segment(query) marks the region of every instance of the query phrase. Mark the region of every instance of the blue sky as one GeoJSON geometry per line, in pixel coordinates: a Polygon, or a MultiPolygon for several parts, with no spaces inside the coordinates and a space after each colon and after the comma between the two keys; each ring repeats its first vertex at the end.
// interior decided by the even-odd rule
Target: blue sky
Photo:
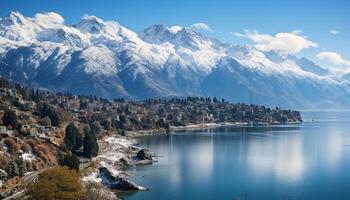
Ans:
{"type": "Polygon", "coordinates": [[[256,44],[256,41],[246,35],[254,33],[258,36],[265,34],[272,36],[271,40],[276,39],[276,33],[291,33],[297,29],[303,32],[294,32],[305,39],[318,45],[302,48],[295,53],[300,56],[305,56],[327,67],[336,65],[340,66],[349,64],[350,56],[350,1],[344,0],[292,0],[288,1],[274,0],[269,1],[253,0],[236,1],[230,0],[211,0],[191,1],[179,0],[175,1],[155,0],[106,0],[94,1],[86,0],[82,1],[62,0],[57,1],[41,0],[0,0],[0,15],[4,16],[11,11],[16,10],[28,16],[33,16],[39,12],[47,12],[51,11],[59,13],[65,18],[65,22],[69,24],[77,23],[84,14],[95,15],[105,20],[114,20],[133,30],[138,31],[154,24],[159,24],[187,26],[200,22],[208,25],[212,31],[201,30],[204,34],[218,38],[222,41],[237,44],[256,44]],[[337,58],[332,59],[332,55],[326,55],[317,60],[316,55],[321,52],[334,52],[342,56],[344,61],[336,64],[337,58]],[[329,30],[335,30],[339,34],[330,34],[329,30]],[[235,35],[231,33],[240,33],[241,37],[235,35]],[[251,30],[246,32],[243,30],[251,30]]]}

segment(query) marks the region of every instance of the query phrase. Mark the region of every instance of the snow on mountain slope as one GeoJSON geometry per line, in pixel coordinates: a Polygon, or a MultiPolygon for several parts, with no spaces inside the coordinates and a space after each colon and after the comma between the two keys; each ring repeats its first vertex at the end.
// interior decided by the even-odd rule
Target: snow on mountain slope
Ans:
{"type": "Polygon", "coordinates": [[[88,74],[98,73],[95,75],[99,75],[101,74],[105,75],[109,74],[113,75],[117,74],[118,71],[117,66],[117,62],[116,57],[112,51],[103,46],[99,47],[95,46],[90,46],[83,50],[83,51],[80,56],[86,62],[82,65],[84,66],[84,71],[88,74]]]}
{"type": "Polygon", "coordinates": [[[28,42],[33,41],[33,40],[36,36],[37,32],[41,30],[40,27],[31,20],[25,17],[21,14],[18,12],[11,12],[9,15],[1,19],[0,24],[0,36],[4,37],[10,40],[28,42]]]}
{"type": "Polygon", "coordinates": [[[164,25],[153,25],[140,33],[140,38],[149,43],[156,44],[169,44],[168,47],[172,47],[176,53],[182,60],[182,62],[186,65],[192,66],[192,70],[195,70],[206,73],[209,73],[212,68],[218,61],[221,57],[225,56],[223,45],[219,41],[203,36],[203,35],[185,27],[174,31],[172,27],[168,27],[164,25]]]}
{"type": "Polygon", "coordinates": [[[246,67],[232,57],[228,57],[220,62],[210,75],[205,78],[201,87],[206,94],[212,96],[220,96],[231,101],[246,102],[258,104],[266,104],[271,106],[276,105],[292,107],[298,105],[308,107],[321,107],[326,105],[334,107],[346,104],[347,100],[350,96],[350,87],[348,82],[341,79],[337,79],[326,77],[319,77],[311,73],[296,73],[292,70],[286,70],[286,75],[281,75],[280,72],[274,72],[267,75],[261,71],[246,67]]]}
{"type": "Polygon", "coordinates": [[[105,21],[95,16],[84,16],[79,23],[72,25],[66,25],[62,16],[56,13],[39,13],[33,17],[26,17],[18,12],[12,12],[0,20],[0,74],[13,80],[22,82],[30,86],[44,88],[56,91],[68,91],[79,94],[94,94],[109,98],[122,97],[138,99],[154,97],[185,96],[189,95],[198,96],[202,95],[223,97],[230,100],[282,106],[307,107],[328,105],[333,106],[349,106],[346,100],[349,96],[350,85],[349,81],[339,77],[331,76],[328,71],[304,58],[300,59],[292,55],[274,51],[262,51],[250,46],[241,46],[225,44],[213,38],[207,37],[189,28],[176,26],[154,25],[138,33],[132,31],[113,21],[105,21]]]}

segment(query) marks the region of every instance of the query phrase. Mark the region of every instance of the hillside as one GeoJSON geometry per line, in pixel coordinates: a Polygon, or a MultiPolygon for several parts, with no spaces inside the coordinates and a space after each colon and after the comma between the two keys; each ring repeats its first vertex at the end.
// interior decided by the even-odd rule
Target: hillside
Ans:
{"type": "MultiPolygon", "coordinates": [[[[273,108],[251,104],[239,103],[231,103],[223,99],[213,98],[195,97],[164,99],[149,99],[142,101],[128,101],[122,98],[116,99],[112,101],[94,96],[79,96],[67,93],[54,93],[42,90],[34,90],[17,83],[9,82],[0,76],[0,194],[2,198],[22,190],[44,170],[55,166],[62,165],[81,172],[82,179],[90,176],[108,176],[114,188],[123,189],[129,182],[123,178],[122,185],[112,182],[120,179],[113,174],[116,168],[119,171],[132,164],[145,164],[152,162],[152,158],[147,151],[133,146],[133,143],[130,138],[136,135],[155,133],[165,133],[190,129],[202,129],[226,126],[236,126],[243,127],[256,125],[261,126],[302,123],[300,112],[291,110],[284,110],[277,107],[273,108]]],[[[141,189],[137,186],[129,185],[127,188],[141,189]]],[[[110,188],[111,185],[98,182],[110,188]]],[[[94,181],[101,179],[94,177],[94,181]]]]}

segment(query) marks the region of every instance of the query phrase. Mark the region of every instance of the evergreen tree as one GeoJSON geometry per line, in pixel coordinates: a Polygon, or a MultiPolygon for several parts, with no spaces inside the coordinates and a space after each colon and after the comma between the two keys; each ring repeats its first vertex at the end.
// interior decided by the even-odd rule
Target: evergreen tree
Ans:
{"type": "Polygon", "coordinates": [[[83,140],[82,135],[79,131],[78,134],[76,136],[76,146],[75,144],[74,150],[77,150],[82,147],[83,143],[83,140]]]}
{"type": "Polygon", "coordinates": [[[26,165],[24,161],[23,157],[20,157],[17,162],[18,166],[19,177],[20,176],[22,177],[26,174],[27,170],[26,165]]]}
{"type": "Polygon", "coordinates": [[[84,146],[83,154],[84,156],[89,158],[94,157],[96,157],[98,154],[99,147],[97,141],[96,136],[94,132],[90,130],[91,131],[86,131],[84,139],[83,147],[84,146]]]}
{"type": "Polygon", "coordinates": [[[168,131],[170,131],[170,127],[169,123],[166,123],[164,128],[168,131]]]}
{"type": "Polygon", "coordinates": [[[14,177],[19,175],[19,170],[17,162],[15,160],[11,160],[6,171],[8,175],[9,178],[14,177]]]}
{"type": "Polygon", "coordinates": [[[103,126],[104,129],[109,130],[113,127],[112,126],[111,120],[104,118],[103,117],[100,124],[103,126]]]}
{"type": "Polygon", "coordinates": [[[121,136],[126,136],[126,134],[124,130],[123,129],[120,133],[121,136]]]}
{"type": "Polygon", "coordinates": [[[79,149],[82,145],[82,139],[78,129],[73,123],[70,123],[66,128],[65,132],[65,136],[64,141],[67,148],[68,149],[71,151],[73,151],[79,149]]]}
{"type": "Polygon", "coordinates": [[[61,123],[63,121],[62,118],[64,117],[60,116],[63,114],[60,111],[48,103],[44,102],[46,103],[41,103],[38,105],[38,109],[41,117],[43,118],[47,116],[48,117],[50,118],[52,126],[54,126],[58,127],[61,123]]]}
{"type": "Polygon", "coordinates": [[[17,116],[15,112],[16,111],[10,110],[6,110],[4,113],[2,120],[4,125],[6,126],[10,126],[14,129],[16,129],[18,124],[17,121],[17,116]]]}
{"type": "Polygon", "coordinates": [[[10,85],[9,84],[7,80],[3,78],[0,78],[0,87],[3,88],[9,88],[10,85]]]}
{"type": "Polygon", "coordinates": [[[83,98],[78,99],[80,100],[80,109],[85,109],[88,107],[88,103],[86,100],[85,102],[83,98]]]}
{"type": "Polygon", "coordinates": [[[51,121],[51,124],[54,126],[58,127],[60,125],[61,121],[59,114],[57,112],[50,110],[49,117],[51,121]]]}
{"type": "Polygon", "coordinates": [[[69,153],[67,154],[62,158],[61,163],[62,166],[66,166],[77,171],[79,171],[79,167],[80,163],[78,158],[75,154],[69,153]]]}

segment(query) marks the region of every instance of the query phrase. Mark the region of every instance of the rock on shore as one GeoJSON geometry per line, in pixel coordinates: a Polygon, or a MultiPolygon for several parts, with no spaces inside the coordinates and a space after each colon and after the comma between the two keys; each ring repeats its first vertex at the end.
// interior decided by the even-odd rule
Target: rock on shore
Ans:
{"type": "Polygon", "coordinates": [[[100,175],[102,179],[102,183],[111,189],[115,189],[124,191],[137,190],[146,190],[146,189],[128,180],[127,179],[127,178],[121,175],[114,175],[105,167],[100,167],[99,170],[100,175]]]}
{"type": "Polygon", "coordinates": [[[149,151],[145,149],[141,149],[137,154],[137,159],[144,160],[152,160],[153,156],[152,155],[149,151]]]}

